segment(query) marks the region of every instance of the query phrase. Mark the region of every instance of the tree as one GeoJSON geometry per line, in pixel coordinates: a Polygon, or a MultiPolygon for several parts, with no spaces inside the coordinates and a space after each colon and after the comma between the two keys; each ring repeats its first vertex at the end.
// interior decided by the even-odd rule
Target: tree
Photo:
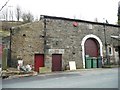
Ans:
{"type": "Polygon", "coordinates": [[[118,25],[120,25],[120,0],[118,3],[118,25]]]}
{"type": "Polygon", "coordinates": [[[21,9],[18,5],[16,9],[16,16],[18,22],[20,19],[22,14],[21,9]]]}
{"type": "Polygon", "coordinates": [[[9,6],[5,8],[4,8],[0,14],[1,14],[0,19],[4,21],[13,21],[14,17],[13,8],[13,6],[9,6]]]}
{"type": "Polygon", "coordinates": [[[9,10],[9,21],[13,21],[14,14],[13,13],[13,6],[8,6],[9,10]]]}
{"type": "Polygon", "coordinates": [[[22,16],[23,22],[26,23],[32,22],[34,20],[34,16],[29,12],[27,13],[23,13],[22,16]]]}
{"type": "Polygon", "coordinates": [[[1,18],[0,19],[3,20],[8,21],[8,9],[4,9],[6,10],[2,11],[1,18]]]}

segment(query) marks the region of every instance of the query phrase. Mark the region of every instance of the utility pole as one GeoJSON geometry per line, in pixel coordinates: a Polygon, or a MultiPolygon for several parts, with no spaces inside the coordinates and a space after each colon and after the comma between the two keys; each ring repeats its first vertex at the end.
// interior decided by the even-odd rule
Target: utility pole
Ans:
{"type": "Polygon", "coordinates": [[[9,65],[7,66],[11,67],[11,60],[12,62],[11,57],[11,50],[12,52],[11,47],[12,35],[12,28],[10,28],[10,49],[9,53],[10,51],[9,61],[9,65]]]}
{"type": "Polygon", "coordinates": [[[10,54],[9,58],[10,56],[9,67],[13,66],[12,65],[12,32],[14,29],[14,27],[11,27],[10,30],[10,54]]]}

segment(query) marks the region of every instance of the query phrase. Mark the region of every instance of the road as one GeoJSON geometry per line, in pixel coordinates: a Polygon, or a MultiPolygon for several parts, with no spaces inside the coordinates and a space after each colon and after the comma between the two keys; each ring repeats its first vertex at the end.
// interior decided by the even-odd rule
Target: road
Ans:
{"type": "Polygon", "coordinates": [[[109,68],[111,69],[91,69],[87,70],[85,69],[69,72],[59,72],[51,74],[43,74],[36,76],[30,77],[26,77],[14,79],[4,80],[2,81],[3,85],[3,88],[118,88],[118,68],[111,68],[113,69],[109,68]]]}

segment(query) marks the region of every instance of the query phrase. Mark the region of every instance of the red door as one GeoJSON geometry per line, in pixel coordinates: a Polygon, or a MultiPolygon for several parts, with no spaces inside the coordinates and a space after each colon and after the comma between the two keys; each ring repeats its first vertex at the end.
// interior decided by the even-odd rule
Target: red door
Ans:
{"type": "Polygon", "coordinates": [[[0,44],[0,58],[2,58],[2,50],[3,48],[2,44],[0,44]]]}
{"type": "Polygon", "coordinates": [[[99,55],[98,50],[99,52],[98,43],[95,39],[92,38],[90,38],[86,40],[85,45],[85,55],[89,55],[91,57],[97,57],[99,55]]]}
{"type": "Polygon", "coordinates": [[[44,67],[44,55],[42,54],[35,54],[35,58],[34,67],[35,69],[34,70],[38,72],[39,72],[39,67],[44,67]]]}
{"type": "Polygon", "coordinates": [[[52,71],[61,71],[62,69],[62,54],[53,54],[52,57],[52,71]]]}

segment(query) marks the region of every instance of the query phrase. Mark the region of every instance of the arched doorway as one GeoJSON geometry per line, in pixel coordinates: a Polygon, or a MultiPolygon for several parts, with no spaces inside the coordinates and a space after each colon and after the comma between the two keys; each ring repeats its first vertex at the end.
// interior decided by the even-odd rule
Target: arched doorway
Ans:
{"type": "Polygon", "coordinates": [[[94,43],[94,46],[91,46],[92,47],[100,48],[96,51],[95,49],[94,52],[91,55],[96,56],[99,55],[100,56],[103,57],[103,50],[102,50],[102,47],[103,45],[101,41],[100,38],[95,35],[92,34],[87,35],[82,40],[81,46],[82,46],[82,59],[83,59],[83,68],[85,68],[85,55],[90,52],[88,52],[87,53],[85,52],[86,50],[85,50],[85,43],[86,43],[86,40],[88,44],[88,46],[90,46],[89,41],[90,43],[94,43]],[[95,55],[94,53],[96,53],[95,55]],[[92,39],[92,40],[91,39],[92,39]],[[87,40],[88,40],[88,41],[87,40]],[[93,54],[94,54],[94,55],[93,54]]]}
{"type": "Polygon", "coordinates": [[[93,38],[88,38],[85,42],[85,46],[84,44],[85,48],[85,55],[89,55],[91,57],[96,57],[100,56],[99,49],[100,46],[97,40],[93,38]]]}

